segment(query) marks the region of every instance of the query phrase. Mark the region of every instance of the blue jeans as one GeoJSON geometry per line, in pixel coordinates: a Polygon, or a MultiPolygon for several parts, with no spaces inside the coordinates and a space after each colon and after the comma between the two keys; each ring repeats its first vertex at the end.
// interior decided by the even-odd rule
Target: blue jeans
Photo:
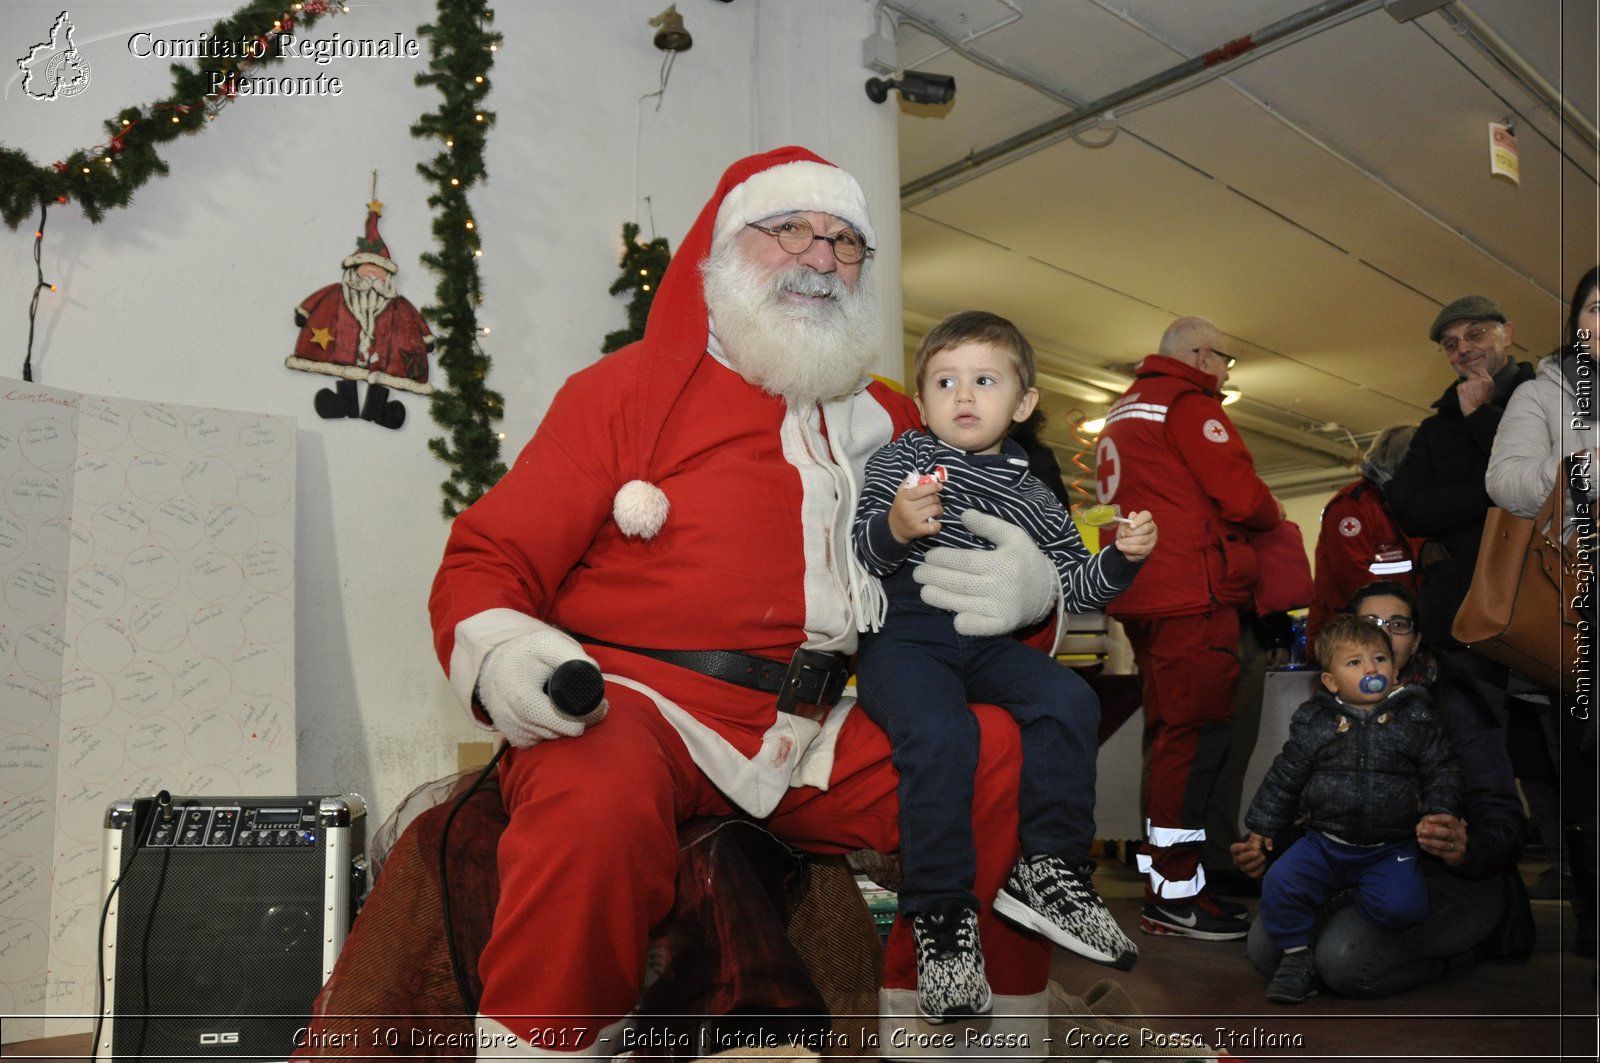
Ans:
{"type": "MultiPolygon", "coordinates": [[[[1474,880],[1456,877],[1429,860],[1423,874],[1429,893],[1429,910],[1424,922],[1404,930],[1381,929],[1368,922],[1352,904],[1337,902],[1323,913],[1314,943],[1318,973],[1325,987],[1339,995],[1357,998],[1382,998],[1441,980],[1450,969],[1450,958],[1471,950],[1497,926],[1506,909],[1500,875],[1474,880]]],[[[1247,944],[1251,964],[1267,978],[1275,971],[1281,955],[1259,919],[1252,925],[1247,944]]]]}
{"type": "Polygon", "coordinates": [[[859,704],[889,737],[899,777],[900,839],[903,870],[900,907],[905,912],[925,911],[953,903],[978,906],[972,891],[975,863],[971,811],[979,732],[968,702],[996,704],[1006,709],[1019,723],[1023,752],[1019,798],[1019,838],[1024,856],[1055,855],[1075,864],[1087,858],[1092,836],[1100,703],[1083,679],[1047,655],[1009,637],[967,637],[955,633],[952,615],[911,598],[893,595],[883,631],[863,636],[857,663],[859,704]]]}
{"type": "Polygon", "coordinates": [[[1374,846],[1358,846],[1341,843],[1310,829],[1270,866],[1262,887],[1260,921],[1276,946],[1283,950],[1311,944],[1318,910],[1344,887],[1354,887],[1354,906],[1367,921],[1381,929],[1398,930],[1421,923],[1428,913],[1428,891],[1422,875],[1419,849],[1412,839],[1374,846]]]}

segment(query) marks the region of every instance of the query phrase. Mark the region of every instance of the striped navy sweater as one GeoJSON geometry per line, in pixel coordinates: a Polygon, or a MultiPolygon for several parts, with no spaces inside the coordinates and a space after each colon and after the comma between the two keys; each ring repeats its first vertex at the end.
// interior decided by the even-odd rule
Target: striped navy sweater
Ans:
{"type": "Polygon", "coordinates": [[[865,568],[878,577],[892,580],[898,589],[914,590],[909,574],[933,546],[994,549],[994,544],[969,532],[961,522],[961,514],[971,507],[1024,528],[1059,571],[1065,610],[1079,612],[1101,608],[1130,584],[1140,567],[1113,547],[1089,554],[1068,512],[1041,481],[1030,474],[1025,454],[1017,443],[1007,438],[999,455],[974,454],[952,447],[923,431],[909,430],[870,457],[852,531],[855,552],[865,568]],[[889,527],[888,515],[897,491],[910,471],[928,475],[941,466],[946,471],[940,497],[943,510],[940,532],[905,544],[898,543],[889,527]]]}

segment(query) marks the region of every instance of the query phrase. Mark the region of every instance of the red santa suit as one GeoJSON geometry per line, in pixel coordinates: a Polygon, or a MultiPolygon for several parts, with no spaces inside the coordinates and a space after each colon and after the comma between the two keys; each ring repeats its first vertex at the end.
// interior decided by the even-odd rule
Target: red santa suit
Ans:
{"type": "Polygon", "coordinates": [[[1097,445],[1097,496],[1101,502],[1120,504],[1124,512],[1150,510],[1161,531],[1161,542],[1128,589],[1106,608],[1127,630],[1142,678],[1149,761],[1147,841],[1137,857],[1149,900],[1190,901],[1205,887],[1200,862],[1206,801],[1228,747],[1239,664],[1239,606],[1250,601],[1258,569],[1244,529],[1266,529],[1280,522],[1276,501],[1256,472],[1248,450],[1219,402],[1215,376],[1170,357],[1151,354],[1139,365],[1134,385],[1112,406],[1097,445]]]}
{"type": "MultiPolygon", "coordinates": [[[[438,652],[461,699],[488,726],[474,695],[484,657],[498,645],[547,623],[603,643],[659,649],[732,650],[786,662],[798,647],[853,653],[858,613],[847,532],[866,457],[917,420],[911,401],[876,382],[845,399],[797,409],[755,387],[708,351],[707,313],[698,265],[707,256],[720,209],[827,210],[865,229],[865,218],[841,214],[839,183],[849,177],[803,149],[785,147],[732,166],[671,261],[641,341],[574,375],[558,393],[536,434],[502,482],[455,521],[430,602],[438,652]]],[[[654,659],[588,642],[606,677],[609,715],[580,736],[512,750],[502,763],[502,789],[511,819],[500,848],[501,900],[480,968],[484,983],[479,1023],[487,1031],[571,1023],[563,1049],[619,1050],[619,1024],[638,998],[648,932],[673,906],[677,824],[690,816],[744,811],[798,847],[825,852],[897,848],[896,779],[886,738],[848,699],[829,710],[778,712],[774,697],[654,659]]],[[[1017,856],[1015,791],[1020,753],[1015,730],[999,711],[979,709],[984,732],[974,811],[983,943],[999,1027],[1025,1029],[1040,1044],[1050,946],[995,919],[988,907],[1017,856]]],[[[897,924],[889,942],[883,1004],[886,1015],[916,1015],[916,969],[908,928],[897,924]]]]}
{"type": "MultiPolygon", "coordinates": [[[[295,322],[302,327],[293,353],[285,359],[288,368],[388,386],[424,395],[432,395],[427,358],[436,342],[425,320],[414,304],[396,294],[374,318],[371,335],[364,338],[361,324],[346,304],[342,280],[318,290],[296,307],[295,322]]],[[[363,265],[374,265],[393,275],[398,269],[378,231],[379,203],[370,204],[364,235],[357,240],[357,250],[343,260],[342,267],[348,271],[363,265]]]]}
{"type": "Polygon", "coordinates": [[[1314,646],[1316,635],[1331,616],[1344,607],[1361,587],[1376,580],[1393,580],[1415,594],[1419,585],[1414,544],[1401,532],[1378,484],[1364,477],[1342,487],[1323,509],[1315,555],[1315,588],[1307,622],[1307,647],[1314,646]]]}

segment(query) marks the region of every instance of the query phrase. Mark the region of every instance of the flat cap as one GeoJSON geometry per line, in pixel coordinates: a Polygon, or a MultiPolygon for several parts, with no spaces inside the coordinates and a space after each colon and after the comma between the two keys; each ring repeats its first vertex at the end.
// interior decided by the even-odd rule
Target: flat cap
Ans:
{"type": "Polygon", "coordinates": [[[1458,299],[1443,308],[1435,319],[1429,330],[1429,338],[1435,343],[1439,342],[1443,330],[1455,321],[1466,320],[1492,320],[1504,324],[1507,319],[1496,303],[1488,297],[1479,295],[1469,295],[1458,299]]]}

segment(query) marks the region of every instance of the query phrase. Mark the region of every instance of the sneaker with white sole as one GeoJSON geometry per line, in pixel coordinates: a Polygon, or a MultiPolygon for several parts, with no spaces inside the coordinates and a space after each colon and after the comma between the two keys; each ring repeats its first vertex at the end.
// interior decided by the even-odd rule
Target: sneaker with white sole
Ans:
{"type": "Polygon", "coordinates": [[[1144,933],[1177,935],[1203,940],[1223,941],[1243,939],[1249,932],[1248,910],[1239,905],[1225,905],[1217,901],[1207,892],[1203,891],[1192,900],[1180,902],[1165,901],[1144,903],[1140,925],[1144,933]]]}
{"type": "Polygon", "coordinates": [[[952,906],[931,911],[913,913],[911,927],[915,945],[918,976],[918,1008],[928,1023],[939,1024],[955,1019],[988,1014],[992,1006],[992,994],[986,979],[983,957],[979,945],[976,910],[967,907],[952,906]]]}
{"type": "Polygon", "coordinates": [[[994,902],[994,912],[1015,924],[1040,933],[1058,945],[1080,956],[1122,970],[1132,969],[1138,957],[1138,949],[1117,924],[1098,893],[1091,878],[1095,865],[1091,860],[1074,867],[1056,856],[1037,856],[1018,861],[994,902]]]}

